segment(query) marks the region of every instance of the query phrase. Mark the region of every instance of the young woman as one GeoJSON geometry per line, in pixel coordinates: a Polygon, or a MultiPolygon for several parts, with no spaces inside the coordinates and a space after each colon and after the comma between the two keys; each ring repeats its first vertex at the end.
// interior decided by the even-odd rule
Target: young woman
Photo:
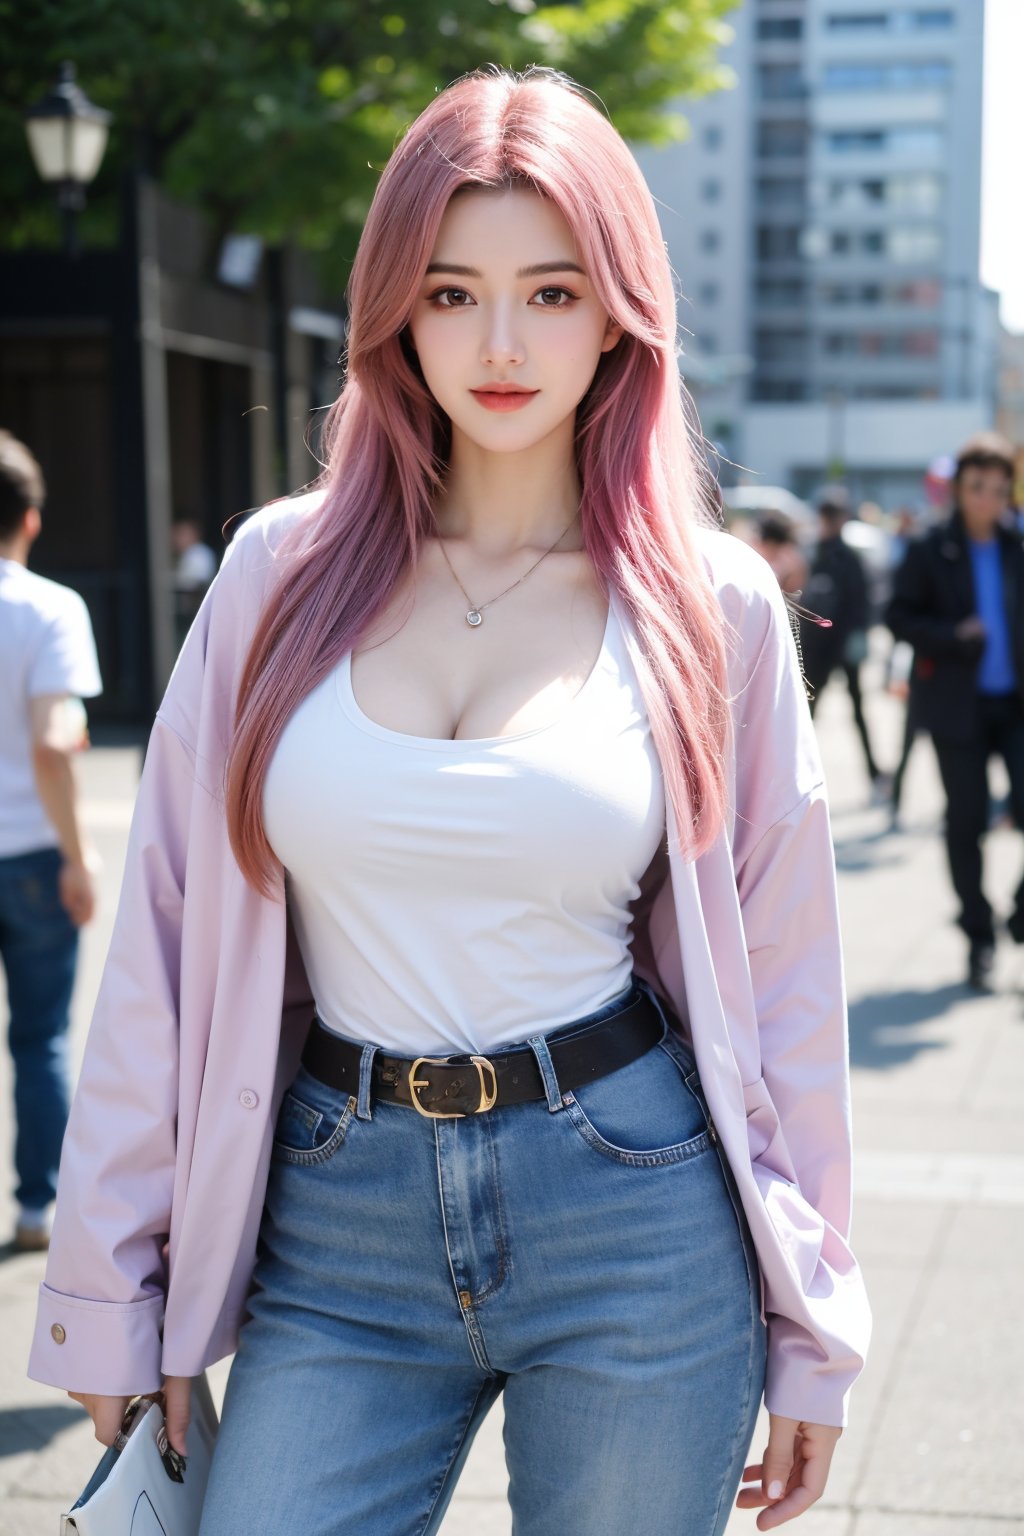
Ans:
{"type": "Polygon", "coordinates": [[[240,531],[193,627],[157,718],[135,814],[120,911],[69,1132],[31,1373],[71,1391],[110,1440],[127,1395],[165,1385],[171,1441],[182,1449],[190,1377],[237,1346],[204,1515],[203,1534],[355,1531],[375,1536],[436,1532],[477,1425],[500,1393],[516,1529],[531,1536],[707,1536],[724,1528],[735,1489],[766,1531],[802,1512],[821,1492],[868,1330],[860,1279],[848,1249],[848,1080],[832,854],[821,775],[786,612],[772,573],[750,550],[712,530],[680,402],[672,284],[650,195],[618,134],[568,81],[538,70],[463,79],[414,122],[382,176],[353,271],[347,381],[330,423],[328,469],[315,493],[268,507],[240,531]],[[763,1460],[742,1471],[766,1372],[771,1431],[763,1460]]]}

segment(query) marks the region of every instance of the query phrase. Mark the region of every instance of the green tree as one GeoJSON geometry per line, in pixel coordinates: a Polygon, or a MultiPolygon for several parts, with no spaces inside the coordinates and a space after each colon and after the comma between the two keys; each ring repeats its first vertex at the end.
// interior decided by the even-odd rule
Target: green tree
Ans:
{"type": "Polygon", "coordinates": [[[75,59],[80,82],[94,101],[115,114],[108,153],[86,213],[85,241],[108,244],[115,238],[119,173],[135,165],[157,178],[171,195],[204,208],[220,229],[258,233],[271,243],[294,240],[314,255],[327,282],[342,284],[381,165],[412,116],[448,81],[486,62],[521,68],[537,62],[564,70],[598,95],[621,132],[636,141],[665,142],[686,134],[676,103],[729,83],[715,52],[730,34],[724,18],[738,0],[583,0],[555,5],[526,0],[204,0],[202,7],[164,0],[0,0],[0,242],[9,248],[57,242],[57,226],[50,195],[37,180],[25,143],[21,112],[49,88],[62,58],[75,59]]]}

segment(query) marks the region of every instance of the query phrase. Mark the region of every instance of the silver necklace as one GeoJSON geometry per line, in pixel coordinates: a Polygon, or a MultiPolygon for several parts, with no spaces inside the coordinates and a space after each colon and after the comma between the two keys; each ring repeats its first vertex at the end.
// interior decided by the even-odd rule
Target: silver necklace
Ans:
{"type": "Polygon", "coordinates": [[[453,566],[445,549],[443,538],[439,534],[438,541],[441,552],[451,574],[470,606],[465,616],[467,624],[472,628],[478,627],[483,623],[483,611],[497,602],[520,586],[527,578],[557,546],[576,521],[579,515],[577,511],[554,542],[524,574],[508,587],[494,597],[483,603],[476,604],[467,592],[453,566]]]}

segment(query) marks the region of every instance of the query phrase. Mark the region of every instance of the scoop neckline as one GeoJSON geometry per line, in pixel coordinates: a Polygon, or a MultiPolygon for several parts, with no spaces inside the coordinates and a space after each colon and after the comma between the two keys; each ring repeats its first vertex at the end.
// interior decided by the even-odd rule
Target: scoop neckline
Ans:
{"type": "Polygon", "coordinates": [[[555,720],[521,733],[486,737],[450,738],[427,737],[393,730],[378,723],[365,714],[355,697],[351,673],[352,651],[346,653],[336,671],[336,691],[339,702],[349,720],[364,733],[385,741],[414,749],[453,753],[466,749],[498,747],[528,740],[559,728],[579,706],[602,669],[615,621],[614,602],[610,597],[598,655],[584,681],[555,720]]]}

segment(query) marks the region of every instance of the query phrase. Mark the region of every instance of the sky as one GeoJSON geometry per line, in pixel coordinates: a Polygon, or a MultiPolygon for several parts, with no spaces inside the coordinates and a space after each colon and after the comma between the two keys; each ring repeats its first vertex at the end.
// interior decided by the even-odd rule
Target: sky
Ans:
{"type": "Polygon", "coordinates": [[[983,95],[982,210],[981,281],[1000,292],[1002,322],[1011,330],[1024,333],[1024,198],[1021,193],[1024,150],[1024,0],[986,0],[985,69],[983,95]]]}

